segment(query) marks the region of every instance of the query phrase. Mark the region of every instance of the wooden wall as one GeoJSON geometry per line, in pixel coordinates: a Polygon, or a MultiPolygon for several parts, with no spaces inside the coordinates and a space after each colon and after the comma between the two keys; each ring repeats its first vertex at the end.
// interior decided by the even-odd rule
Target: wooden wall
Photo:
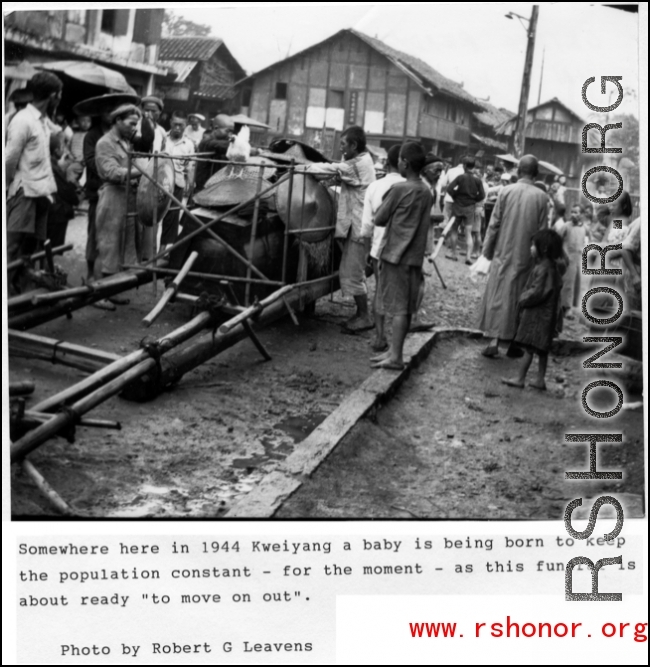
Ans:
{"type": "Polygon", "coordinates": [[[465,112],[465,127],[446,119],[423,115],[424,95],[420,87],[386,58],[353,35],[343,34],[337,38],[281,63],[254,78],[249,106],[245,110],[252,118],[271,125],[270,135],[292,136],[306,141],[325,150],[335,143],[342,129],[351,125],[362,125],[369,136],[369,142],[379,144],[380,140],[428,137],[437,138],[450,142],[468,144],[470,109],[465,112]],[[287,84],[286,99],[280,99],[283,93],[276,88],[278,83],[287,84]]]}

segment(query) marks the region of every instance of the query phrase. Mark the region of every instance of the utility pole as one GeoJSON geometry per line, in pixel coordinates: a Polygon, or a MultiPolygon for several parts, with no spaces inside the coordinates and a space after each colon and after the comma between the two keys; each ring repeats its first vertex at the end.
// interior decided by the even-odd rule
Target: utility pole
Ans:
{"type": "Polygon", "coordinates": [[[539,9],[539,5],[533,5],[530,19],[523,19],[528,21],[527,34],[528,38],[524,70],[522,81],[518,113],[514,138],[514,153],[515,157],[519,158],[523,155],[525,143],[525,135],[527,116],[527,108],[530,89],[531,77],[537,24],[539,9]]]}

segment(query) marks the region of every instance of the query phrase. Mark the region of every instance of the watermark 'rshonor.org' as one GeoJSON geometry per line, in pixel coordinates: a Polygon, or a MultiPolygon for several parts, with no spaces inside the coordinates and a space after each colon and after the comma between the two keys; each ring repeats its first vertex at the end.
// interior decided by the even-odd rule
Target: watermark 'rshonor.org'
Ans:
{"type": "MultiPolygon", "coordinates": [[[[565,592],[567,601],[622,601],[622,593],[598,593],[598,575],[601,568],[606,565],[622,564],[622,555],[611,558],[602,558],[595,563],[587,557],[575,557],[568,562],[565,569],[565,592]],[[592,593],[573,593],[572,588],[572,571],[579,564],[588,565],[592,575],[592,593]]],[[[582,312],[587,320],[598,326],[607,326],[617,321],[623,313],[624,305],[621,293],[607,286],[589,288],[582,300],[582,312]],[[615,298],[619,308],[613,316],[601,318],[593,316],[588,310],[589,298],[596,294],[607,294],[615,298]]],[[[613,418],[622,408],[624,400],[623,393],[616,383],[605,380],[595,380],[585,387],[582,394],[582,406],[589,415],[601,420],[613,418]],[[607,387],[617,394],[618,402],[613,409],[603,412],[591,408],[588,401],[590,391],[597,387],[607,387]]],[[[616,200],[623,192],[623,180],[618,171],[608,166],[600,165],[586,171],[581,182],[582,192],[587,199],[598,204],[607,204],[616,200]],[[605,172],[614,175],[618,182],[618,189],[612,197],[593,197],[587,190],[587,179],[596,172],[605,172]]],[[[622,480],[623,474],[619,471],[601,472],[597,470],[597,446],[599,442],[620,443],[623,437],[622,433],[565,434],[565,441],[575,443],[589,442],[589,470],[582,472],[566,472],[566,479],[585,480],[622,480]]],[[[582,498],[573,499],[566,507],[564,521],[567,531],[573,538],[582,540],[590,537],[594,530],[599,510],[605,504],[611,504],[616,510],[617,520],[614,530],[603,536],[607,542],[616,538],[622,530],[624,522],[624,511],[618,499],[605,494],[597,499],[591,509],[588,524],[584,531],[578,532],[571,526],[571,516],[574,509],[582,505],[582,498]]],[[[622,244],[603,246],[591,244],[584,248],[582,255],[582,274],[599,276],[622,275],[622,270],[618,268],[606,268],[607,252],[622,250],[622,244]],[[588,253],[596,250],[600,255],[600,268],[588,269],[588,253]]],[[[584,126],[582,133],[582,153],[622,153],[622,147],[606,148],[606,134],[609,129],[622,129],[622,123],[608,124],[589,123],[584,126]],[[599,129],[601,142],[599,148],[587,147],[587,134],[590,129],[599,129]]],[[[622,363],[606,363],[594,361],[623,343],[622,336],[584,336],[585,342],[610,344],[583,362],[584,369],[622,368],[622,363]]],[[[597,80],[593,77],[586,80],[582,88],[582,100],[589,109],[596,112],[607,113],[615,109],[621,104],[624,94],[621,82],[622,76],[601,76],[601,93],[605,94],[608,81],[618,88],[618,97],[614,104],[606,107],[597,106],[589,102],[587,95],[588,87],[597,80]]],[[[621,229],[622,220],[613,220],[613,228],[621,229]]]]}

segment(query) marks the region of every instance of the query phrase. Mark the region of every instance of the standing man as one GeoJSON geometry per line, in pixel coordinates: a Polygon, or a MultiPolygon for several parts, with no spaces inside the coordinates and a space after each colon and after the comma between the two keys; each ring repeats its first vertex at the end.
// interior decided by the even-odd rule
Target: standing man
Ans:
{"type": "Polygon", "coordinates": [[[392,315],[391,345],[387,353],[372,358],[373,367],[389,370],[402,370],[404,366],[403,355],[404,341],[413,317],[417,312],[422,276],[422,268],[430,223],[430,213],[434,198],[420,176],[425,164],[425,152],[419,143],[408,141],[400,149],[399,170],[405,181],[392,185],[375,216],[375,225],[387,227],[379,254],[380,262],[380,278],[385,312],[392,315]]]}
{"type": "MultiPolygon", "coordinates": [[[[533,235],[548,225],[547,195],[534,185],[538,172],[538,159],[533,155],[524,155],[519,162],[517,183],[507,186],[499,193],[486,235],[483,247],[483,256],[491,261],[488,279],[481,306],[478,326],[491,341],[481,354],[487,357],[497,357],[499,341],[511,342],[516,332],[516,320],[518,300],[533,266],[530,249],[533,235]]],[[[519,356],[513,348],[509,353],[513,356],[519,356]]]]}
{"type": "MultiPolygon", "coordinates": [[[[95,160],[98,174],[102,182],[96,214],[96,225],[97,243],[103,277],[115,274],[122,270],[123,264],[131,264],[137,262],[138,250],[138,243],[136,223],[133,217],[126,215],[128,210],[135,210],[134,202],[127,202],[126,182],[131,181],[129,195],[134,200],[137,187],[137,180],[140,176],[139,170],[133,165],[128,170],[128,154],[132,149],[131,142],[141,118],[141,113],[138,107],[132,104],[123,104],[110,113],[111,130],[98,140],[95,151],[95,160]]],[[[113,304],[128,303],[127,299],[121,302],[111,299],[113,304]]]]}
{"type": "Polygon", "coordinates": [[[335,235],[342,245],[343,252],[339,270],[341,289],[344,294],[353,296],[356,304],[356,312],[344,325],[347,330],[355,332],[371,329],[373,325],[368,309],[367,289],[365,277],[365,267],[370,247],[370,237],[363,237],[361,227],[364,199],[367,187],[376,180],[373,160],[366,148],[366,136],[362,127],[352,126],[346,129],[341,136],[340,147],[343,159],[340,163],[316,163],[299,170],[321,179],[335,176],[341,187],[335,235]]]}
{"type": "Polygon", "coordinates": [[[198,147],[206,130],[200,125],[205,121],[205,117],[203,115],[196,113],[190,113],[188,116],[189,123],[184,131],[184,136],[190,139],[194,143],[195,147],[198,147]]]}
{"type": "MultiPolygon", "coordinates": [[[[234,130],[234,124],[231,118],[224,114],[218,114],[212,121],[212,130],[204,134],[198,148],[198,153],[212,153],[211,159],[221,160],[225,161],[228,148],[230,144],[230,138],[234,130]]],[[[226,165],[199,161],[197,164],[195,174],[195,192],[202,190],[206,183],[212,175],[224,167],[226,165]]]]}
{"type": "Polygon", "coordinates": [[[464,222],[466,241],[466,264],[471,265],[471,256],[474,244],[472,235],[474,231],[476,214],[476,204],[485,198],[484,188],[481,179],[474,174],[475,162],[474,158],[465,157],[463,161],[463,172],[450,182],[447,188],[447,194],[453,199],[452,212],[456,220],[451,230],[450,237],[450,246],[451,254],[450,259],[457,262],[457,243],[459,223],[464,222]]]}
{"type": "MultiPolygon", "coordinates": [[[[7,225],[7,261],[10,262],[37,251],[40,244],[46,239],[48,210],[57,189],[50,161],[50,125],[49,116],[53,115],[60,101],[63,85],[57,76],[49,72],[39,72],[32,77],[29,88],[33,96],[33,102],[28,104],[14,116],[7,130],[5,154],[6,180],[8,184],[6,209],[7,225]]],[[[8,285],[11,293],[19,293],[28,288],[22,267],[8,274],[8,285]]]]}
{"type": "MultiPolygon", "coordinates": [[[[166,145],[167,153],[173,157],[187,156],[195,152],[194,142],[184,134],[187,126],[186,120],[182,112],[174,112],[171,119],[171,128],[167,138],[166,145]]],[[[163,248],[174,244],[178,237],[179,223],[181,211],[173,203],[163,220],[160,244],[163,248]]],[[[188,180],[188,160],[174,159],[174,196],[181,201],[185,193],[188,180]]]]}
{"type": "Polygon", "coordinates": [[[14,90],[9,97],[8,101],[14,105],[14,110],[5,114],[5,143],[6,141],[6,131],[9,124],[18,111],[20,111],[25,108],[28,104],[33,102],[33,96],[30,90],[26,88],[14,90]]]}
{"type": "Polygon", "coordinates": [[[463,162],[466,156],[466,155],[461,156],[459,164],[455,167],[448,169],[446,173],[441,177],[439,182],[441,192],[444,193],[443,208],[443,217],[444,215],[443,225],[447,225],[452,216],[452,212],[453,200],[451,196],[448,192],[448,187],[455,178],[464,172],[463,162]]]}
{"type": "Polygon", "coordinates": [[[163,111],[164,107],[162,100],[154,95],[142,98],[141,106],[143,117],[152,121],[154,128],[154,138],[152,150],[154,153],[163,151],[167,134],[163,127],[158,122],[163,111]]]}
{"type": "Polygon", "coordinates": [[[370,184],[366,191],[362,219],[361,238],[372,236],[370,255],[372,262],[375,279],[375,293],[373,301],[373,311],[375,326],[375,339],[372,344],[373,351],[382,352],[389,349],[384,327],[385,319],[383,307],[382,288],[380,283],[379,262],[379,253],[386,227],[375,227],[374,222],[374,217],[382,202],[384,197],[393,185],[405,181],[404,177],[400,175],[398,166],[400,150],[399,144],[388,149],[385,167],[386,175],[382,178],[370,184]]]}

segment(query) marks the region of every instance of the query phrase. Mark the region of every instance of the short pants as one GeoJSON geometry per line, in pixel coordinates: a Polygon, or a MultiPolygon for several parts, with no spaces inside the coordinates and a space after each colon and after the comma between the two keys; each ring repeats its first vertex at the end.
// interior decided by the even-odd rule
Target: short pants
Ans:
{"type": "Polygon", "coordinates": [[[394,316],[407,315],[416,315],[418,296],[422,280],[422,266],[413,266],[401,264],[394,264],[383,261],[380,264],[380,285],[382,290],[383,304],[385,312],[394,316]]]}

